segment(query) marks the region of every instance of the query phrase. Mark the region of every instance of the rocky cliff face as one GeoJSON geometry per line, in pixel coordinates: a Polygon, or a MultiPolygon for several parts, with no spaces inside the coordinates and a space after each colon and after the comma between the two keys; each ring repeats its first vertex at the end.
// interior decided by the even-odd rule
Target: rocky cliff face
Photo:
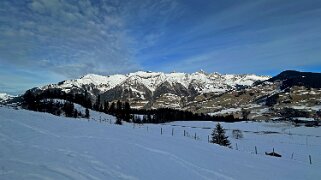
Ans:
{"type": "Polygon", "coordinates": [[[199,109],[195,110],[201,112],[207,111],[205,109],[210,109],[210,113],[214,111],[213,115],[221,115],[232,114],[239,117],[243,116],[244,112],[249,112],[248,118],[261,120],[270,119],[302,119],[306,121],[320,120],[321,116],[321,89],[319,85],[321,81],[321,73],[309,73],[294,71],[285,71],[263,83],[258,83],[252,86],[241,90],[237,90],[225,93],[217,97],[212,97],[205,101],[206,103],[199,109]],[[216,110],[212,108],[217,108],[216,110]]]}

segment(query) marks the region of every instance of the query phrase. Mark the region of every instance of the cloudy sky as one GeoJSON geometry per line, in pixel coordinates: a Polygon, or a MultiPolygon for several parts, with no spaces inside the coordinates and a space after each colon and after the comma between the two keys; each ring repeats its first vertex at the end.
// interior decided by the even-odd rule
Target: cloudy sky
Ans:
{"type": "Polygon", "coordinates": [[[233,73],[253,73],[267,75],[274,75],[283,70],[290,69],[321,72],[321,0],[315,0],[204,0],[0,0],[0,91],[15,94],[32,87],[60,81],[65,79],[76,78],[88,73],[95,73],[105,75],[117,73],[126,73],[139,70],[192,72],[202,69],[208,72],[233,73]]]}

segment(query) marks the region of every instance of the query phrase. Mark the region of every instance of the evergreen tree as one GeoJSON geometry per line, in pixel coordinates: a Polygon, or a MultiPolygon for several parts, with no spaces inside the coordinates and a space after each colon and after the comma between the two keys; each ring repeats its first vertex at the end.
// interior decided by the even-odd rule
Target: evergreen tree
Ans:
{"type": "Polygon", "coordinates": [[[118,116],[116,116],[116,120],[115,124],[120,125],[122,125],[122,122],[120,117],[118,116]]]}
{"type": "Polygon", "coordinates": [[[112,102],[112,103],[109,109],[110,114],[114,115],[116,110],[116,107],[115,102],[112,102]]]}
{"type": "Polygon", "coordinates": [[[109,102],[107,101],[105,101],[104,106],[104,112],[107,113],[108,113],[109,109],[109,102]]]}
{"type": "Polygon", "coordinates": [[[78,118],[78,111],[75,109],[73,113],[73,117],[76,118],[78,118]]]}
{"type": "Polygon", "coordinates": [[[90,116],[88,108],[86,108],[85,113],[85,118],[89,119],[90,116]]]}
{"type": "Polygon", "coordinates": [[[130,104],[127,102],[125,102],[124,108],[123,113],[124,111],[124,120],[127,122],[129,122],[131,117],[130,116],[130,104]]]}
{"type": "Polygon", "coordinates": [[[225,136],[225,131],[221,125],[219,124],[221,123],[217,123],[216,127],[213,130],[212,135],[211,133],[212,138],[211,143],[220,144],[218,145],[230,147],[230,143],[228,139],[228,136],[225,136]]]}
{"type": "Polygon", "coordinates": [[[148,123],[152,122],[152,118],[151,114],[147,114],[147,121],[148,123]]]}
{"type": "Polygon", "coordinates": [[[36,101],[37,99],[35,95],[30,91],[32,90],[28,90],[23,96],[24,103],[23,101],[23,107],[24,105],[27,109],[36,111],[37,107],[36,101]]]}
{"type": "Polygon", "coordinates": [[[118,114],[121,110],[122,112],[122,103],[119,99],[116,104],[117,108],[116,107],[118,114]]]}
{"type": "Polygon", "coordinates": [[[65,113],[65,116],[68,117],[73,117],[74,113],[73,115],[74,109],[74,104],[71,102],[66,101],[64,104],[63,109],[65,113]]]}
{"type": "Polygon", "coordinates": [[[143,115],[143,120],[142,121],[143,123],[147,123],[147,116],[145,115],[143,115]]]}
{"type": "Polygon", "coordinates": [[[100,95],[98,95],[96,99],[95,105],[94,106],[94,110],[99,111],[100,111],[100,106],[101,108],[100,103],[101,105],[100,100],[100,95]]]}
{"type": "Polygon", "coordinates": [[[82,112],[80,111],[78,111],[78,115],[76,116],[80,117],[83,117],[82,112]]]}
{"type": "Polygon", "coordinates": [[[57,109],[56,114],[58,116],[62,115],[61,114],[61,110],[59,109],[57,109]]]}
{"type": "Polygon", "coordinates": [[[84,101],[85,99],[84,105],[85,107],[91,109],[92,108],[92,104],[91,99],[89,95],[87,90],[85,90],[84,101]]]}
{"type": "Polygon", "coordinates": [[[139,115],[135,115],[133,118],[133,122],[136,123],[142,123],[142,120],[139,115]]]}

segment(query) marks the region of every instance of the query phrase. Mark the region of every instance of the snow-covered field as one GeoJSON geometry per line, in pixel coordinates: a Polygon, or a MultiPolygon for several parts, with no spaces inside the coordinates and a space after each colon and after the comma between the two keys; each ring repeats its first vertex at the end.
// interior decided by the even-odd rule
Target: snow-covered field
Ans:
{"type": "MultiPolygon", "coordinates": [[[[297,127],[289,122],[248,122],[244,122],[228,123],[220,122],[222,126],[226,129],[226,133],[229,137],[233,149],[240,151],[255,154],[255,146],[257,149],[257,155],[265,155],[265,152],[272,152],[274,147],[275,151],[283,156],[282,159],[289,159],[295,161],[309,164],[309,154],[311,157],[312,163],[320,168],[321,168],[321,127],[309,127],[301,126],[297,127]],[[243,137],[238,139],[233,138],[232,131],[237,129],[242,131],[243,137]]],[[[169,131],[173,128],[176,133],[183,134],[184,130],[190,134],[192,139],[196,135],[199,141],[207,142],[208,138],[216,124],[216,122],[173,122],[166,124],[166,129],[164,126],[164,131],[169,131]]]]}
{"type": "Polygon", "coordinates": [[[315,162],[311,165],[303,160],[270,157],[260,154],[256,155],[248,151],[245,147],[257,146],[261,154],[266,146],[271,150],[273,144],[277,152],[282,154],[290,149],[294,152],[301,151],[307,154],[311,153],[313,160],[316,155],[313,151],[320,151],[320,128],[280,128],[275,124],[238,123],[230,124],[223,123],[224,128],[231,129],[237,128],[243,130],[244,138],[240,140],[233,140],[233,144],[237,142],[240,150],[226,148],[207,143],[207,136],[211,130],[207,129],[175,126],[171,125],[180,125],[198,127],[213,127],[215,123],[205,122],[175,122],[164,125],[138,125],[126,124],[122,126],[110,124],[114,121],[114,117],[90,111],[93,119],[78,119],[59,117],[44,113],[32,112],[24,110],[17,110],[0,107],[0,179],[294,179],[321,179],[320,163],[315,162]],[[252,131],[277,131],[284,132],[284,134],[265,134],[245,132],[245,130],[252,131]],[[192,136],[196,132],[200,139],[196,141],[191,137],[184,137],[182,133],[185,129],[192,136]],[[296,144],[301,142],[300,136],[294,134],[303,134],[304,143],[300,146],[296,144]],[[291,131],[294,144],[289,143],[291,138],[285,134],[291,131]],[[310,135],[306,144],[305,135],[310,135]],[[278,147],[283,142],[285,148],[278,147]],[[173,137],[170,131],[174,126],[173,137]],[[160,134],[160,128],[163,128],[163,135],[160,134]]]}

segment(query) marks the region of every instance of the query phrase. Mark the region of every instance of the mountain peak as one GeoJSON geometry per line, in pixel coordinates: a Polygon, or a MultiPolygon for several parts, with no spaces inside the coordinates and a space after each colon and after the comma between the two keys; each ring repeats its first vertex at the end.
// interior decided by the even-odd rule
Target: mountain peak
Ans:
{"type": "Polygon", "coordinates": [[[268,80],[271,82],[278,81],[282,81],[282,85],[283,84],[282,88],[285,88],[295,86],[303,86],[313,88],[321,88],[321,83],[320,81],[321,77],[321,73],[305,72],[296,71],[292,70],[286,70],[268,80]]]}
{"type": "MultiPolygon", "coordinates": [[[[243,85],[250,86],[256,81],[260,80],[260,81],[269,79],[269,77],[253,75],[242,76],[238,75],[222,75],[218,73],[209,74],[201,70],[192,74],[186,73],[177,72],[169,73],[158,72],[144,71],[139,71],[123,75],[122,74],[118,74],[106,76],[94,74],[89,74],[85,75],[78,79],[64,81],[53,86],[53,87],[60,88],[64,91],[67,92],[71,91],[74,88],[83,88],[84,85],[89,86],[99,92],[102,93],[106,92],[116,87],[124,84],[132,90],[130,91],[138,91],[136,85],[143,86],[153,92],[160,86],[164,83],[167,82],[172,85],[179,85],[183,87],[187,90],[191,88],[195,89],[198,93],[219,92],[225,92],[238,85],[243,85]]],[[[43,89],[51,88],[52,86],[45,86],[43,89]]]]}
{"type": "Polygon", "coordinates": [[[15,96],[5,93],[0,93],[0,101],[6,101],[11,98],[15,97],[15,96]]]}
{"type": "Polygon", "coordinates": [[[207,74],[206,73],[203,69],[199,69],[201,70],[197,71],[197,73],[203,74],[207,74]]]}

